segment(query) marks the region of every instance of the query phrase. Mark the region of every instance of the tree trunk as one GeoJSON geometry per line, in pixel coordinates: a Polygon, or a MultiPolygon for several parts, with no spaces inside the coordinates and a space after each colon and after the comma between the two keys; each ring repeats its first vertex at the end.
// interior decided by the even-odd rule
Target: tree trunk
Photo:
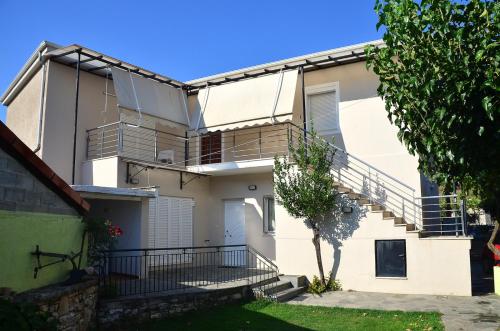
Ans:
{"type": "Polygon", "coordinates": [[[323,267],[322,262],[320,243],[320,234],[319,230],[317,226],[314,222],[310,221],[310,224],[313,230],[313,237],[312,241],[314,245],[315,249],[317,262],[319,271],[319,275],[320,281],[323,286],[326,286],[326,284],[323,267]]]}
{"type": "Polygon", "coordinates": [[[495,222],[495,226],[489,241],[488,241],[487,245],[490,250],[496,255],[500,255],[500,251],[495,247],[495,243],[496,237],[498,233],[500,227],[500,223],[498,220],[495,222]]]}

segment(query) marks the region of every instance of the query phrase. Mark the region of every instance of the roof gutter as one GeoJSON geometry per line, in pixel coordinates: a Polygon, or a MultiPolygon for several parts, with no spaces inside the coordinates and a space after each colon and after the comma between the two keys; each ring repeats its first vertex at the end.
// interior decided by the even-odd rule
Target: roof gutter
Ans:
{"type": "Polygon", "coordinates": [[[43,41],[30,57],[28,60],[18,73],[12,82],[2,96],[0,97],[0,101],[3,105],[8,106],[17,95],[21,91],[24,86],[36,73],[40,68],[48,59],[43,55],[40,60],[40,54],[45,54],[49,49],[49,48],[53,49],[60,48],[61,46],[47,41],[43,41]]]}

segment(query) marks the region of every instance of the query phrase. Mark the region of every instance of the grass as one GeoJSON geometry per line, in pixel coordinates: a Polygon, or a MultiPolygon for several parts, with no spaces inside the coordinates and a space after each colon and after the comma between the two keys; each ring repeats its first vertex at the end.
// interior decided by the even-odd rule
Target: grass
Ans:
{"type": "Polygon", "coordinates": [[[153,321],[131,328],[131,330],[189,330],[248,331],[266,330],[277,331],[285,330],[289,331],[308,330],[340,330],[344,331],[353,330],[404,330],[423,330],[427,331],[444,330],[439,313],[385,311],[294,305],[261,301],[255,301],[249,303],[221,306],[208,310],[188,313],[184,315],[161,320],[153,321]]]}

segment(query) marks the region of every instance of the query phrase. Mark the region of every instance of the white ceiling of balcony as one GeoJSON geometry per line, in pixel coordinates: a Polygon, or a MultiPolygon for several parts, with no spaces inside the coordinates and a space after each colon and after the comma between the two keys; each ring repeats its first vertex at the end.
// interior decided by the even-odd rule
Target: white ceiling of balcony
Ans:
{"type": "Polygon", "coordinates": [[[195,97],[191,119],[190,129],[197,131],[210,131],[225,130],[291,120],[295,95],[298,81],[298,70],[290,70],[255,78],[202,89],[195,97]]]}

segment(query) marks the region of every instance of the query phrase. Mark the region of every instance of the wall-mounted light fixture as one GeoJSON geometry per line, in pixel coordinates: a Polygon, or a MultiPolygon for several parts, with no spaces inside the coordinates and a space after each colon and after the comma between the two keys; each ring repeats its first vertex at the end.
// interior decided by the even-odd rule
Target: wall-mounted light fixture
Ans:
{"type": "Polygon", "coordinates": [[[350,206],[342,206],[342,212],[345,213],[351,213],[353,212],[353,208],[350,206]]]}
{"type": "Polygon", "coordinates": [[[248,188],[250,191],[254,191],[257,190],[257,186],[255,185],[249,185],[248,188]]]}

